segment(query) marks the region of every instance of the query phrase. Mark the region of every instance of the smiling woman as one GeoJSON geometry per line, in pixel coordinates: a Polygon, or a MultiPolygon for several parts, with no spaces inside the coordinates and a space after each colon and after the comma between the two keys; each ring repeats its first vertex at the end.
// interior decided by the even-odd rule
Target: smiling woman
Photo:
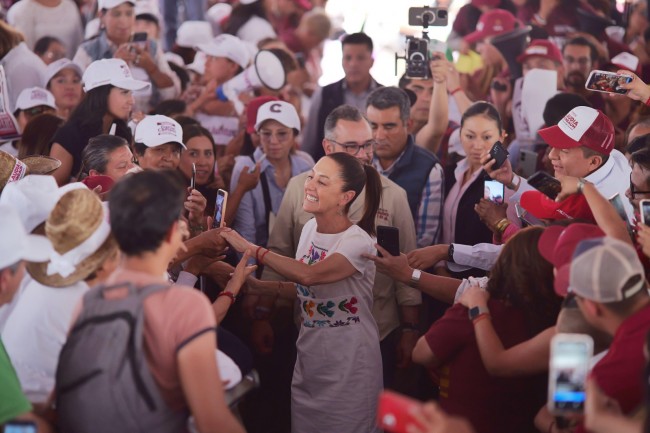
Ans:
{"type": "Polygon", "coordinates": [[[218,189],[223,186],[216,178],[215,173],[215,155],[216,147],[210,131],[197,124],[189,124],[183,126],[183,137],[187,149],[181,153],[179,169],[186,180],[187,186],[190,186],[190,180],[192,176],[192,165],[194,164],[196,168],[196,189],[206,198],[207,202],[206,213],[213,216],[218,189]]]}

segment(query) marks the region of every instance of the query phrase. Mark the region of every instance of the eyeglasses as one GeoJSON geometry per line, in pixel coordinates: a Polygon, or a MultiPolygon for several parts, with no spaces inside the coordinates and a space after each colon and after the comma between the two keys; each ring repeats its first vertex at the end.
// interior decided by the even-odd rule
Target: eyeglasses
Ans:
{"type": "Polygon", "coordinates": [[[293,135],[292,131],[288,130],[281,130],[274,133],[270,131],[265,131],[263,130],[259,132],[260,139],[266,142],[271,141],[272,137],[275,137],[278,142],[284,143],[290,140],[293,135]]]}
{"type": "Polygon", "coordinates": [[[352,142],[340,143],[336,141],[331,139],[326,139],[329,141],[339,146],[343,147],[344,151],[345,152],[353,156],[357,156],[359,152],[362,148],[366,153],[374,152],[376,145],[376,140],[369,140],[362,144],[352,142]]]}
{"type": "Polygon", "coordinates": [[[576,63],[580,65],[581,66],[585,66],[589,63],[591,59],[587,57],[583,57],[575,58],[572,56],[568,55],[563,58],[566,63],[571,64],[576,63]]]}
{"type": "Polygon", "coordinates": [[[629,185],[631,197],[634,199],[636,194],[650,194],[650,191],[644,191],[636,190],[634,185],[632,181],[632,176],[630,173],[630,181],[629,185]]]}

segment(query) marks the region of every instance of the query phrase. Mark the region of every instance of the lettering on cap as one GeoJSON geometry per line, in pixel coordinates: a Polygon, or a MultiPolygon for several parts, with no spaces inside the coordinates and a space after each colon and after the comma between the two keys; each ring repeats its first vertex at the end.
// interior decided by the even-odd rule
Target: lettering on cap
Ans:
{"type": "Polygon", "coordinates": [[[17,181],[21,179],[26,175],[27,171],[27,167],[24,163],[17,159],[16,158],[16,162],[11,174],[10,175],[8,181],[7,179],[7,183],[17,181]]]}
{"type": "Polygon", "coordinates": [[[495,21],[493,25],[493,29],[494,31],[498,31],[500,32],[504,30],[504,28],[501,20],[499,19],[495,20],[495,21]]]}
{"type": "Polygon", "coordinates": [[[41,89],[32,89],[30,97],[31,100],[34,100],[47,101],[47,95],[45,91],[41,89]]]}
{"type": "Polygon", "coordinates": [[[129,69],[127,65],[123,64],[120,64],[120,69],[125,78],[131,78],[131,74],[129,69]]]}
{"type": "Polygon", "coordinates": [[[274,113],[281,113],[282,111],[282,105],[278,103],[275,103],[270,106],[269,110],[274,113]]]}
{"type": "Polygon", "coordinates": [[[526,54],[533,55],[548,55],[548,51],[547,47],[543,46],[531,46],[526,49],[526,54]]]}
{"type": "Polygon", "coordinates": [[[572,111],[566,115],[563,119],[563,121],[569,128],[573,130],[577,127],[579,122],[578,121],[575,116],[574,111],[572,111]]]}
{"type": "Polygon", "coordinates": [[[158,128],[157,132],[159,136],[166,135],[170,135],[176,137],[176,125],[170,122],[158,122],[157,124],[157,128],[158,128]]]}

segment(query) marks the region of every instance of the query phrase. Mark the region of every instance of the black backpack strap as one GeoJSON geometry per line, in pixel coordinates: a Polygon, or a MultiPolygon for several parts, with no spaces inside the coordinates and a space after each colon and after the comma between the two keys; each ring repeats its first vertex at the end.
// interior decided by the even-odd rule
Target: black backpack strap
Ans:
{"type": "MultiPolygon", "coordinates": [[[[263,171],[260,176],[260,181],[262,188],[264,202],[265,208],[265,220],[268,228],[269,219],[272,208],[268,180],[265,173],[263,171]]],[[[251,154],[250,157],[253,161],[255,163],[254,157],[251,154]]]]}

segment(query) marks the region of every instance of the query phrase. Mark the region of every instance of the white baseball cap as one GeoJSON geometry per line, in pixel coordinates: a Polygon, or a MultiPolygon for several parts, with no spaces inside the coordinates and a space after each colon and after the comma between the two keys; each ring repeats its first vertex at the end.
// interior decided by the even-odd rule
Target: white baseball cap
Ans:
{"type": "Polygon", "coordinates": [[[300,119],[293,104],[283,101],[270,101],[260,106],[257,113],[257,117],[255,125],[255,130],[258,131],[265,120],[275,120],[285,126],[296,130],[300,133],[301,126],[300,119]]]}
{"type": "Polygon", "coordinates": [[[32,87],[23,90],[19,95],[17,100],[15,110],[25,110],[40,106],[48,106],[56,110],[55,100],[54,96],[47,90],[40,87],[32,87]]]}
{"type": "Polygon", "coordinates": [[[197,74],[202,75],[205,73],[205,66],[207,58],[205,53],[198,51],[195,55],[193,62],[191,64],[187,65],[186,69],[190,70],[197,73],[197,74]]]}
{"type": "Polygon", "coordinates": [[[61,71],[65,69],[72,69],[77,73],[80,78],[83,76],[83,71],[81,67],[76,63],[66,58],[62,58],[55,61],[48,65],[46,69],[44,84],[44,87],[48,88],[47,87],[50,81],[61,71]]]}
{"type": "Polygon", "coordinates": [[[632,72],[636,73],[640,72],[639,63],[639,58],[631,53],[626,52],[622,52],[611,58],[610,63],[611,63],[621,69],[626,69],[632,72]]]}
{"type": "Polygon", "coordinates": [[[3,220],[0,226],[0,238],[2,241],[0,244],[0,269],[10,266],[22,260],[26,260],[32,262],[43,262],[47,261],[52,251],[52,247],[49,241],[43,236],[31,235],[27,233],[21,221],[18,213],[13,207],[6,205],[0,205],[0,214],[3,215],[3,220]]]}
{"type": "Polygon", "coordinates": [[[134,91],[149,88],[151,84],[144,81],[134,79],[128,66],[122,59],[101,59],[90,64],[84,73],[82,79],[84,86],[84,91],[88,92],[93,89],[109,84],[122,89],[134,91]]]}
{"type": "Polygon", "coordinates": [[[179,47],[190,48],[203,44],[209,43],[213,38],[213,33],[211,24],[206,21],[184,21],[177,30],[176,43],[179,47]]]}
{"type": "Polygon", "coordinates": [[[614,147],[614,139],[615,133],[613,125],[610,119],[603,113],[599,110],[584,106],[578,106],[573,109],[567,114],[563,118],[558,124],[539,130],[538,133],[546,143],[555,148],[566,149],[584,146],[602,154],[609,155],[614,147]]]}
{"type": "Polygon", "coordinates": [[[100,11],[104,9],[108,10],[118,6],[124,3],[129,3],[135,6],[135,4],[136,4],[134,0],[99,0],[98,3],[98,8],[100,11]]]}
{"type": "Polygon", "coordinates": [[[210,7],[206,13],[206,18],[214,24],[221,26],[222,22],[231,15],[232,10],[232,6],[228,3],[217,3],[210,7]]]}
{"type": "Polygon", "coordinates": [[[178,143],[185,149],[187,148],[183,142],[183,136],[182,129],[179,123],[169,117],[162,115],[151,115],[146,117],[137,124],[136,128],[134,142],[141,143],[148,147],[156,147],[168,143],[178,143]]]}
{"type": "Polygon", "coordinates": [[[228,34],[223,34],[218,36],[206,43],[198,44],[195,48],[210,56],[217,57],[224,57],[231,60],[239,65],[243,68],[247,67],[251,59],[249,51],[243,41],[235,36],[228,34]]]}

